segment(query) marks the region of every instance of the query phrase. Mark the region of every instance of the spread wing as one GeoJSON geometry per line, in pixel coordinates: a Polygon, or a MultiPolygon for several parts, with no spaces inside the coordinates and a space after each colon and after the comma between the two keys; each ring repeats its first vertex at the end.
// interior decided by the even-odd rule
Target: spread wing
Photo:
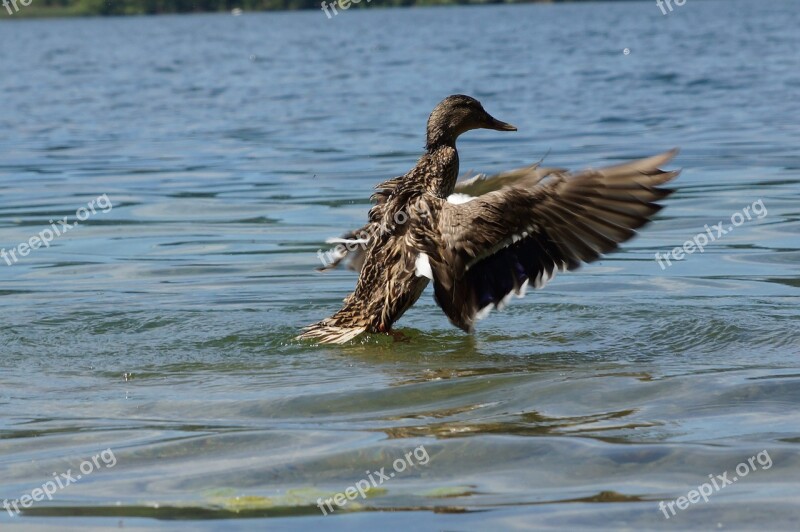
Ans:
{"type": "Polygon", "coordinates": [[[566,170],[557,168],[543,168],[537,163],[533,165],[493,175],[479,174],[469,179],[464,180],[457,183],[454,192],[455,194],[473,196],[479,196],[504,187],[514,186],[526,188],[531,188],[549,176],[566,172],[566,170]]]}
{"type": "MultiPolygon", "coordinates": [[[[457,196],[478,196],[508,186],[532,187],[548,176],[558,173],[565,173],[564,169],[550,168],[542,168],[539,163],[530,166],[512,170],[493,175],[479,174],[471,178],[465,179],[457,183],[454,193],[457,196]]],[[[336,246],[326,256],[328,260],[317,271],[327,271],[335,268],[344,261],[348,269],[359,272],[363,265],[366,255],[365,251],[369,243],[369,236],[374,230],[371,222],[358,229],[350,231],[337,238],[329,238],[325,242],[336,246]]],[[[376,186],[376,192],[369,198],[377,205],[384,204],[394,191],[397,185],[406,176],[399,176],[388,180],[376,186]]]]}
{"type": "Polygon", "coordinates": [[[443,202],[441,212],[431,231],[439,241],[436,247],[425,246],[427,265],[422,270],[432,272],[436,300],[453,324],[470,332],[475,322],[492,309],[502,307],[513,293],[521,298],[529,284],[539,289],[558,271],[572,270],[616,249],[620,243],[627,241],[662,208],[655,202],[668,196],[673,190],[658,187],[678,176],[679,171],[663,171],[657,168],[674,158],[677,149],[664,154],[614,167],[570,173],[550,171],[530,188],[524,178],[463,203],[443,202]]]}

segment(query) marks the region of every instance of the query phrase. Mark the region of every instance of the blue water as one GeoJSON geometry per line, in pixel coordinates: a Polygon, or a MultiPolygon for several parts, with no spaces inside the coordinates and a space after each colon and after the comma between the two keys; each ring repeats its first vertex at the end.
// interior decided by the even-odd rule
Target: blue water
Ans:
{"type": "Polygon", "coordinates": [[[800,519],[800,330],[800,124],[800,3],[690,0],[665,16],[653,2],[348,10],[329,20],[320,12],[50,20],[0,19],[0,247],[8,252],[94,201],[95,213],[65,234],[0,268],[0,501],[14,501],[108,449],[115,463],[98,462],[91,473],[13,516],[0,508],[2,528],[333,529],[511,530],[536,528],[725,529],[797,529],[800,519]],[[678,189],[656,221],[619,252],[554,282],[483,321],[471,338],[450,326],[428,291],[397,325],[406,341],[376,336],[338,348],[294,342],[299,328],[331,314],[355,284],[353,272],[315,273],[324,240],[363,224],[373,184],[409,170],[423,149],[426,115],[451,92],[474,95],[494,116],[518,125],[519,132],[470,131],[459,142],[462,171],[497,172],[535,162],[570,168],[606,165],[680,146],[678,189]],[[316,505],[420,447],[428,457],[326,517],[316,505]],[[654,259],[746,209],[756,214],[699,252],[662,269],[654,259]],[[744,462],[749,474],[665,519],[658,501],[671,502],[744,462]]]}

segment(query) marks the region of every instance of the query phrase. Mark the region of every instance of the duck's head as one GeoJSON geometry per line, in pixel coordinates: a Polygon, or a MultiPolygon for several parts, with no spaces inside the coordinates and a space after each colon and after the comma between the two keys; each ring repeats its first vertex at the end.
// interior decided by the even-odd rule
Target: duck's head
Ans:
{"type": "Polygon", "coordinates": [[[463,95],[451,95],[438,104],[432,112],[427,122],[427,148],[432,149],[442,145],[454,145],[457,137],[467,131],[480,128],[504,131],[517,131],[516,126],[497,120],[486,112],[479,101],[471,97],[463,95]]]}

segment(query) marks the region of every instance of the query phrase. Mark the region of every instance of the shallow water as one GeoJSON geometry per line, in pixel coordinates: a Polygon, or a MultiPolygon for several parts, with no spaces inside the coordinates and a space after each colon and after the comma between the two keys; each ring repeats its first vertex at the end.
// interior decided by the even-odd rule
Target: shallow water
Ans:
{"type": "Polygon", "coordinates": [[[796,2],[690,1],[665,17],[652,2],[346,11],[330,21],[320,12],[0,22],[0,83],[0,248],[14,248],[104,194],[112,206],[9,266],[0,261],[0,501],[17,499],[109,448],[115,458],[14,518],[0,509],[2,527],[26,526],[230,529],[364,528],[476,530],[562,527],[796,529],[800,521],[800,373],[799,352],[800,117],[800,11],[796,2]],[[398,325],[404,341],[375,336],[345,347],[317,347],[292,340],[300,327],[332,313],[355,283],[352,272],[315,273],[322,241],[362,224],[373,184],[410,169],[421,151],[426,115],[442,97],[455,91],[477,96],[491,113],[520,127],[518,133],[470,132],[459,143],[463,171],[499,171],[538,161],[572,168],[607,164],[681,146],[679,189],[653,224],[620,251],[492,314],[471,338],[450,326],[428,292],[398,325]],[[326,518],[316,499],[331,497],[416,449],[427,457],[326,518]],[[699,252],[662,270],[655,258],[747,208],[755,215],[699,252]],[[671,501],[758,455],[746,477],[666,519],[657,503],[671,501]]]}

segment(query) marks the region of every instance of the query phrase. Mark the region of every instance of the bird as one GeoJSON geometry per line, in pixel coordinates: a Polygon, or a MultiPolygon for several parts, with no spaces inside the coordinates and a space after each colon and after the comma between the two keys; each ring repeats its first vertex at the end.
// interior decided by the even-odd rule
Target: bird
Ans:
{"type": "Polygon", "coordinates": [[[376,185],[366,225],[328,242],[338,244],[331,260],[322,270],[332,269],[344,260],[359,274],[355,290],[344,299],[341,309],[328,318],[307,327],[296,339],[326,344],[344,344],[366,333],[391,333],[392,325],[418,300],[429,283],[433,283],[434,299],[453,325],[472,334],[476,323],[492,310],[504,308],[512,296],[523,297],[529,287],[542,288],[559,272],[571,271],[600,258],[634,236],[664,206],[657,203],[675,191],[661,186],[678,176],[681,170],[666,171],[658,169],[676,156],[678,149],[615,166],[571,172],[560,168],[545,168],[539,163],[490,176],[481,174],[458,183],[459,161],[455,140],[469,130],[482,129],[512,132],[518,128],[491,116],[477,99],[459,94],[446,97],[434,108],[427,121],[425,152],[409,172],[376,185]]]}

